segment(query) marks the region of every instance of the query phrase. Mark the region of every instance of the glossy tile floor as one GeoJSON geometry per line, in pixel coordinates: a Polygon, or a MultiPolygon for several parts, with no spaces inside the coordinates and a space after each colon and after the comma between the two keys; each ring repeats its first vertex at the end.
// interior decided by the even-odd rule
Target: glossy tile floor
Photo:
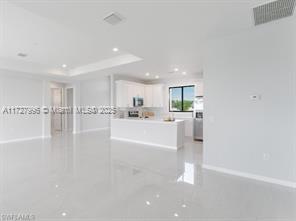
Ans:
{"type": "Polygon", "coordinates": [[[164,149],[129,143],[109,140],[109,135],[107,131],[73,135],[57,136],[51,139],[43,140],[35,140],[17,143],[6,144],[0,146],[1,179],[0,186],[0,214],[36,214],[36,220],[237,220],[296,220],[296,195],[295,190],[265,183],[218,173],[201,169],[202,157],[202,144],[188,140],[184,148],[177,152],[164,149]]]}

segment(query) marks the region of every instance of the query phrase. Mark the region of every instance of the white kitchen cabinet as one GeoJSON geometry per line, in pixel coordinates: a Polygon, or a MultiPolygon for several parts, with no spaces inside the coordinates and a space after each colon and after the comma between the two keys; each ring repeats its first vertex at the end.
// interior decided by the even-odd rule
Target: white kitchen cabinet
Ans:
{"type": "Polygon", "coordinates": [[[117,81],[116,84],[116,105],[119,107],[127,107],[128,105],[127,99],[128,95],[128,89],[127,85],[119,81],[117,81]]]}
{"type": "Polygon", "coordinates": [[[159,84],[155,85],[147,85],[134,82],[119,80],[120,81],[116,81],[116,103],[118,107],[133,107],[133,98],[135,97],[139,97],[144,98],[144,106],[147,107],[163,107],[163,85],[159,84]]]}
{"type": "Polygon", "coordinates": [[[145,85],[145,91],[144,102],[144,106],[147,107],[153,107],[153,89],[152,85],[145,85]]]}
{"type": "Polygon", "coordinates": [[[133,107],[133,97],[135,97],[136,91],[134,87],[132,85],[125,81],[116,81],[116,103],[117,107],[133,107]]]}
{"type": "Polygon", "coordinates": [[[133,99],[135,96],[136,91],[134,87],[133,86],[129,84],[125,84],[125,86],[127,89],[127,97],[122,99],[126,100],[127,105],[125,106],[128,107],[133,107],[133,99]]]}
{"type": "Polygon", "coordinates": [[[132,97],[139,97],[144,98],[145,90],[145,85],[139,84],[131,84],[132,88],[133,86],[134,91],[133,95],[135,95],[132,97]]]}
{"type": "Polygon", "coordinates": [[[144,106],[147,107],[163,107],[163,85],[159,84],[155,85],[145,85],[145,91],[144,106]]]}
{"type": "Polygon", "coordinates": [[[159,84],[157,85],[152,85],[153,91],[152,99],[153,101],[153,107],[162,107],[164,106],[163,95],[163,85],[159,84]]]}

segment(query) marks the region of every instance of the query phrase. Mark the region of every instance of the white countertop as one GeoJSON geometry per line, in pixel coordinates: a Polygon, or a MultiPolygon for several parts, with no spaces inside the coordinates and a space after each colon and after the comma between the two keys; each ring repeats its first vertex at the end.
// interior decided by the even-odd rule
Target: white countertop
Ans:
{"type": "Polygon", "coordinates": [[[161,119],[153,119],[145,118],[147,119],[139,118],[114,118],[111,120],[122,121],[127,121],[141,123],[152,123],[165,124],[169,124],[176,125],[180,123],[184,122],[184,120],[177,119],[174,121],[165,121],[161,119]]]}

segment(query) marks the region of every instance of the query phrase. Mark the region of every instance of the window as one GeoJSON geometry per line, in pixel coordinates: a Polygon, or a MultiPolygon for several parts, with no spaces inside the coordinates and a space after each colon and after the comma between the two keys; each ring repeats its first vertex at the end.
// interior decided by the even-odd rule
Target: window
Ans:
{"type": "Polygon", "coordinates": [[[190,86],[170,87],[169,90],[169,103],[170,101],[169,107],[169,111],[172,112],[191,112],[193,111],[194,99],[194,86],[190,86]]]}

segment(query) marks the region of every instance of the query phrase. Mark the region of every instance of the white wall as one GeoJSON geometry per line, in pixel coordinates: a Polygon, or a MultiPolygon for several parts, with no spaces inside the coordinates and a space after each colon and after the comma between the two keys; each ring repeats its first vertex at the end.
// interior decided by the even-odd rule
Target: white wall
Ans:
{"type": "Polygon", "coordinates": [[[295,135],[295,111],[296,91],[295,63],[296,59],[295,52],[295,42],[296,38],[295,29],[296,22],[292,17],[276,22],[255,27],[239,34],[211,41],[208,44],[204,73],[205,95],[204,157],[204,164],[221,168],[287,181],[296,181],[295,170],[296,166],[295,135]],[[250,100],[249,95],[258,94],[262,96],[261,100],[257,101],[250,100]]]}
{"type": "MultiPolygon", "coordinates": [[[[109,105],[110,101],[110,82],[109,77],[105,77],[88,80],[78,81],[61,80],[40,75],[4,70],[0,70],[0,109],[5,106],[51,106],[50,92],[50,88],[55,87],[63,87],[68,86],[74,88],[74,106],[94,106],[109,105]]],[[[50,136],[50,114],[30,115],[6,115],[0,114],[0,143],[26,139],[48,137],[50,136]]],[[[86,115],[74,114],[74,119],[75,117],[73,132],[76,133],[83,131],[85,131],[109,127],[109,115],[86,115]]]]}
{"type": "MultiPolygon", "coordinates": [[[[43,88],[47,85],[42,80],[26,76],[15,75],[15,72],[0,70],[0,106],[1,110],[5,106],[42,106],[45,100],[44,95],[47,91],[43,88]]],[[[0,143],[3,142],[15,140],[20,139],[36,137],[41,137],[45,135],[44,133],[48,133],[43,129],[43,124],[44,124],[42,115],[3,115],[1,111],[0,117],[0,143]]]]}
{"type": "MultiPolygon", "coordinates": [[[[110,81],[109,77],[95,78],[97,79],[85,80],[80,82],[80,106],[104,106],[110,105],[110,81]]],[[[81,131],[87,131],[102,128],[110,127],[110,115],[105,115],[100,114],[96,115],[82,115],[80,123],[81,125],[81,131]]]]}

